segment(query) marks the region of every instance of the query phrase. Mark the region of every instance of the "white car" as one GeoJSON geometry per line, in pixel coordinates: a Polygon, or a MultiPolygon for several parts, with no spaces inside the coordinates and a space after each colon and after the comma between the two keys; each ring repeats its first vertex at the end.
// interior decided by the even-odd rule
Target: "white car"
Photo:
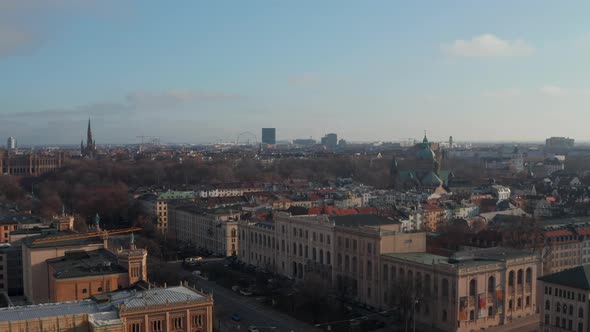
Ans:
{"type": "Polygon", "coordinates": [[[248,332],[260,332],[260,330],[255,326],[249,326],[248,328],[248,332]]]}

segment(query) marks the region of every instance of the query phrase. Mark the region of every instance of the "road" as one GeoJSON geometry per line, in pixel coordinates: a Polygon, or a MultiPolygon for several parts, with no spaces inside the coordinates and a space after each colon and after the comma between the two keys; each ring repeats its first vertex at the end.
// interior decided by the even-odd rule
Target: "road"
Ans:
{"type": "Polygon", "coordinates": [[[254,325],[262,332],[268,331],[287,332],[306,332],[321,331],[321,330],[280,312],[274,310],[260,303],[253,297],[246,297],[218,285],[214,282],[192,277],[190,274],[182,276],[190,280],[190,284],[195,284],[195,287],[213,295],[215,303],[214,312],[214,326],[221,324],[221,332],[247,331],[248,326],[254,325]],[[231,320],[231,316],[235,313],[239,314],[242,319],[238,322],[231,320]]]}

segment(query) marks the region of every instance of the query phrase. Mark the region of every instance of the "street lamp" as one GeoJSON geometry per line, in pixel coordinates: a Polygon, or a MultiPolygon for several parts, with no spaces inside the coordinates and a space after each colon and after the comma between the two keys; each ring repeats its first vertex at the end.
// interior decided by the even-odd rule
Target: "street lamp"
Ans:
{"type": "Polygon", "coordinates": [[[416,305],[420,303],[420,300],[416,298],[413,304],[413,332],[417,331],[416,330],[416,321],[415,317],[416,313],[416,305]]]}

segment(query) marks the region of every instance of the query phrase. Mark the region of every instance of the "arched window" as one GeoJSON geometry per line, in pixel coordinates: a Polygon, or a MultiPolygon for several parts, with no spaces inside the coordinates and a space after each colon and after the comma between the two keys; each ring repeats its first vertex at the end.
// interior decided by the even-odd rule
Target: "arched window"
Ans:
{"type": "Polygon", "coordinates": [[[400,268],[399,273],[400,279],[403,279],[405,275],[404,270],[403,268],[400,268]]]}
{"type": "Polygon", "coordinates": [[[517,308],[521,308],[522,306],[522,299],[519,297],[517,300],[517,308]]]}
{"type": "Polygon", "coordinates": [[[316,261],[317,259],[317,253],[316,248],[312,248],[312,257],[313,261],[316,261]]]}
{"type": "Polygon", "coordinates": [[[477,281],[475,279],[471,279],[471,280],[469,284],[469,295],[472,296],[476,296],[477,294],[477,281]]]}
{"type": "Polygon", "coordinates": [[[471,310],[469,314],[469,320],[472,321],[473,321],[475,317],[474,312],[474,310],[471,310]]]}
{"type": "Polygon", "coordinates": [[[522,269],[519,269],[517,275],[517,285],[522,285],[523,281],[523,273],[522,269]]]}
{"type": "Polygon", "coordinates": [[[493,306],[489,306],[488,309],[488,317],[492,317],[493,315],[493,306]]]}
{"type": "Polygon", "coordinates": [[[488,292],[490,293],[494,293],[495,291],[496,286],[495,283],[495,278],[494,276],[490,276],[488,280],[488,292]]]}
{"type": "Polygon", "coordinates": [[[326,263],[327,265],[331,265],[331,255],[329,251],[327,251],[326,254],[326,263]]]}
{"type": "Polygon", "coordinates": [[[532,270],[531,268],[527,268],[526,271],[526,284],[531,285],[532,283],[532,270]]]}
{"type": "Polygon", "coordinates": [[[511,310],[513,309],[513,300],[509,300],[509,302],[508,309],[511,310]]]}
{"type": "Polygon", "coordinates": [[[580,307],[578,311],[578,316],[579,318],[583,318],[584,316],[584,311],[582,307],[580,307]]]}
{"type": "Polygon", "coordinates": [[[578,324],[578,332],[583,332],[583,324],[584,323],[580,322],[578,324]]]}
{"type": "Polygon", "coordinates": [[[514,271],[510,271],[509,274],[508,281],[508,285],[510,286],[514,286],[514,271]]]}
{"type": "Polygon", "coordinates": [[[352,270],[351,270],[353,274],[356,274],[357,272],[357,259],[358,258],[354,257],[352,259],[352,270]]]}
{"type": "Polygon", "coordinates": [[[320,249],[319,254],[319,260],[320,264],[323,264],[324,262],[324,254],[322,249],[320,249]]]}
{"type": "Polygon", "coordinates": [[[416,275],[416,288],[419,293],[422,288],[422,277],[420,272],[417,272],[416,275]]]}
{"type": "Polygon", "coordinates": [[[350,272],[350,259],[348,255],[345,255],[345,262],[344,260],[345,269],[344,267],[345,272],[350,272]]]}
{"type": "Polygon", "coordinates": [[[569,315],[573,315],[573,305],[570,305],[569,308],[569,315]]]}
{"type": "Polygon", "coordinates": [[[558,302],[557,301],[556,308],[556,312],[558,312],[559,313],[561,309],[560,303],[558,302]]]}
{"type": "Polygon", "coordinates": [[[442,283],[442,296],[444,297],[448,297],[449,295],[449,284],[448,280],[449,279],[443,278],[442,283]]]}
{"type": "Polygon", "coordinates": [[[550,301],[548,300],[546,300],[545,305],[545,310],[550,310],[550,301]]]}
{"type": "Polygon", "coordinates": [[[565,314],[567,314],[567,304],[564,303],[562,308],[562,312],[565,314]]]}
{"type": "Polygon", "coordinates": [[[425,295],[429,296],[431,293],[431,278],[429,274],[425,274],[424,280],[425,288],[425,295]]]}

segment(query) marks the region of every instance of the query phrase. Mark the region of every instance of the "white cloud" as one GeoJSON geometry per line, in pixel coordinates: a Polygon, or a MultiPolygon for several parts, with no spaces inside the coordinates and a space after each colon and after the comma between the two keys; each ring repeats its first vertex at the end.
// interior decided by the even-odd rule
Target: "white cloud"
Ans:
{"type": "Polygon", "coordinates": [[[545,85],[547,86],[543,86],[540,90],[542,94],[547,96],[556,97],[563,96],[567,94],[566,90],[558,86],[550,85],[545,85]]]}
{"type": "Polygon", "coordinates": [[[456,40],[450,44],[442,44],[441,49],[448,55],[460,57],[503,57],[526,56],[532,55],[535,51],[532,46],[521,40],[503,40],[492,34],[484,34],[479,36],[474,37],[470,40],[456,40]]]}
{"type": "Polygon", "coordinates": [[[501,98],[515,97],[520,95],[521,91],[517,89],[504,89],[506,90],[488,91],[487,91],[482,94],[484,97],[501,98]]]}

